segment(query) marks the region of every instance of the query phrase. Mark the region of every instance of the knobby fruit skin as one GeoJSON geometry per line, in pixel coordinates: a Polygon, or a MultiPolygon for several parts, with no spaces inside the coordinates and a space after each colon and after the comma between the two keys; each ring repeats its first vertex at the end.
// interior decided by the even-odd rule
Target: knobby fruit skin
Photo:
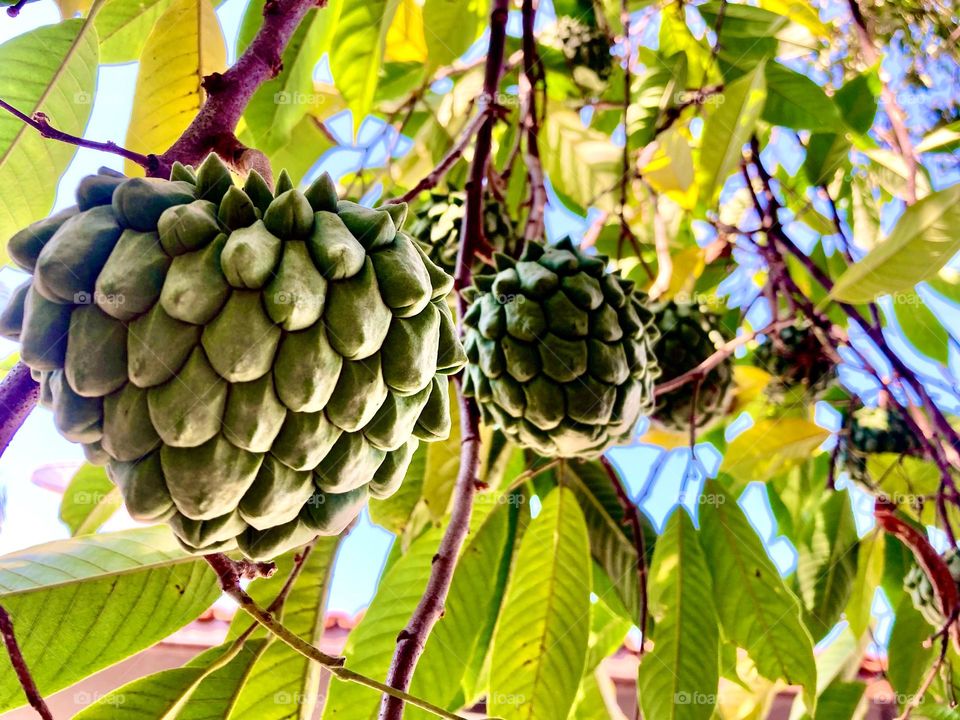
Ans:
{"type": "MultiPolygon", "coordinates": [[[[662,383],[668,382],[693,370],[715,353],[718,345],[723,339],[719,322],[715,315],[696,304],[669,301],[656,308],[655,321],[659,336],[654,352],[663,369],[662,383]]],[[[704,377],[684,384],[671,392],[658,395],[653,420],[665,429],[687,433],[694,421],[697,428],[706,428],[727,415],[734,391],[732,361],[728,355],[704,377]]]]}
{"type": "MultiPolygon", "coordinates": [[[[934,628],[939,629],[944,626],[947,620],[940,605],[935,588],[927,575],[920,566],[914,565],[904,578],[904,589],[910,597],[915,607],[934,628]]],[[[960,587],[960,551],[953,549],[942,556],[955,583],[960,587]]]]}
{"type": "Polygon", "coordinates": [[[18,290],[0,318],[0,333],[21,342],[21,356],[41,385],[41,403],[52,410],[56,426],[66,438],[82,444],[89,460],[106,466],[134,519],[168,522],[186,549],[201,553],[237,549],[252,559],[267,559],[320,535],[341,533],[371,497],[384,498],[398,489],[418,442],[447,438],[450,428],[448,377],[466,362],[446,299],[453,281],[402,231],[406,205],[371,209],[339,199],[327,174],[300,193],[281,172],[275,194],[257,173],[251,173],[241,190],[219,158],[212,154],[197,171],[176,165],[171,180],[128,178],[106,171],[80,182],[76,207],[41,221],[16,234],[9,242],[10,257],[33,277],[18,290]]]}
{"type": "Polygon", "coordinates": [[[754,352],[755,364],[770,373],[773,379],[767,389],[768,394],[774,401],[796,387],[810,396],[816,396],[828,388],[836,376],[834,363],[824,351],[823,346],[814,329],[808,325],[798,324],[782,329],[754,352]]]}
{"type": "Polygon", "coordinates": [[[606,257],[586,255],[566,239],[551,247],[529,242],[519,262],[501,254],[496,255],[497,274],[474,276],[474,286],[463,291],[469,307],[464,317],[464,344],[469,363],[464,380],[464,393],[476,398],[485,422],[498,426],[509,438],[547,457],[593,457],[612,445],[629,441],[638,418],[649,413],[653,404],[653,383],[660,372],[652,348],[657,335],[643,294],[635,292],[633,283],[605,270],[606,257]]]}
{"type": "Polygon", "coordinates": [[[920,453],[922,449],[919,441],[908,423],[897,411],[885,408],[861,407],[848,415],[844,420],[845,430],[841,441],[839,460],[852,479],[869,487],[873,484],[868,472],[867,465],[869,455],[884,453],[900,455],[915,455],[920,453]]]}
{"type": "MultiPolygon", "coordinates": [[[[412,217],[409,233],[417,241],[432,260],[450,274],[454,273],[461,236],[462,223],[465,212],[466,194],[461,191],[440,192],[432,191],[427,201],[419,204],[412,217]]],[[[513,237],[512,223],[499,202],[489,196],[485,201],[483,211],[483,236],[490,247],[495,251],[505,251],[513,237]]]]}

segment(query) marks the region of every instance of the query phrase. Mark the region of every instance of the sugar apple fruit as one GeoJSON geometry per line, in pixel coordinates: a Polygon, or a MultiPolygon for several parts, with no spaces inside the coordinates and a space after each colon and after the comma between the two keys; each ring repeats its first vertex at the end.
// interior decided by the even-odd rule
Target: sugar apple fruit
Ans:
{"type": "Polygon", "coordinates": [[[577,83],[585,88],[600,90],[605,86],[613,70],[613,59],[611,53],[611,43],[605,32],[597,26],[569,16],[562,16],[557,20],[556,35],[560,43],[561,51],[577,83]]]}
{"type": "Polygon", "coordinates": [[[638,418],[652,410],[653,382],[659,373],[652,347],[655,337],[652,315],[645,306],[645,296],[635,291],[633,283],[605,270],[605,257],[586,255],[566,239],[551,247],[529,242],[519,261],[497,254],[497,274],[477,277],[463,295],[470,305],[463,319],[465,330],[464,345],[469,362],[463,392],[477,399],[484,421],[498,426],[509,438],[548,457],[596,457],[612,444],[628,441],[638,418]]]}
{"type": "MultiPolygon", "coordinates": [[[[904,589],[910,597],[915,607],[932,626],[938,629],[946,623],[947,619],[940,608],[935,589],[926,573],[920,566],[914,565],[904,578],[904,589]]],[[[942,556],[955,583],[960,587],[960,551],[953,549],[942,556]]]]}
{"type": "Polygon", "coordinates": [[[407,208],[397,204],[376,210],[338,199],[334,185],[326,174],[301,193],[281,174],[275,195],[259,175],[252,172],[241,190],[219,158],[211,155],[197,171],[177,165],[170,180],[126,178],[108,172],[82,180],[76,205],[17,233],[9,242],[10,256],[33,277],[18,290],[0,319],[0,332],[21,342],[21,356],[41,385],[41,402],[52,410],[56,426],[67,439],[82,444],[90,461],[106,465],[134,519],[169,522],[185,548],[204,553],[237,548],[249,558],[268,559],[317,535],[340,533],[370,497],[382,498],[397,490],[419,441],[446,438],[450,424],[447,377],[466,362],[446,300],[453,279],[428,259],[410,237],[399,231],[407,208]]]}
{"type": "MultiPolygon", "coordinates": [[[[427,202],[421,203],[413,214],[410,224],[409,234],[419,242],[432,261],[449,273],[454,274],[460,239],[460,233],[465,210],[466,194],[460,191],[445,192],[431,192],[427,202]]],[[[485,201],[483,215],[483,230],[485,239],[494,251],[504,251],[513,237],[512,225],[501,204],[489,196],[485,201]]]]}
{"type": "Polygon", "coordinates": [[[879,407],[875,408],[861,407],[845,418],[845,432],[841,442],[839,459],[852,479],[868,486],[872,486],[867,468],[868,456],[872,454],[889,453],[900,455],[918,455],[922,449],[919,441],[905,419],[897,411],[879,407]]]}
{"type": "MultiPolygon", "coordinates": [[[[660,304],[655,310],[655,322],[660,336],[653,351],[663,371],[660,383],[666,383],[694,369],[714,353],[723,338],[717,317],[697,304],[670,301],[660,304]]],[[[658,394],[652,420],[665,429],[680,432],[688,432],[694,419],[697,428],[706,428],[727,414],[734,388],[731,357],[727,357],[698,382],[689,382],[670,392],[658,394]]]]}
{"type": "Polygon", "coordinates": [[[825,352],[815,330],[807,324],[797,324],[782,329],[765,343],[757,348],[753,358],[756,364],[771,374],[774,378],[771,389],[775,392],[798,388],[812,394],[816,394],[825,389],[835,377],[835,364],[825,352]]]}

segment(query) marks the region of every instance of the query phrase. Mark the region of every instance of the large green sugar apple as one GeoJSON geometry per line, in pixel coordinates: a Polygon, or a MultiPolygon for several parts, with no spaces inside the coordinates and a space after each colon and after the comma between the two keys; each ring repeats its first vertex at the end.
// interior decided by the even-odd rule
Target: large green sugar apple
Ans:
{"type": "MultiPolygon", "coordinates": [[[[697,304],[668,301],[655,308],[655,322],[660,334],[654,350],[663,371],[660,381],[666,383],[690,372],[715,353],[723,338],[719,321],[715,314],[697,304]]],[[[665,429],[680,432],[687,432],[695,422],[697,428],[706,428],[727,414],[734,390],[731,358],[727,357],[702,378],[684,384],[672,391],[658,395],[653,420],[665,429]]]]}
{"type": "MultiPolygon", "coordinates": [[[[461,236],[461,228],[465,210],[466,194],[461,191],[441,192],[435,191],[430,193],[428,201],[419,204],[412,216],[409,233],[416,240],[435,263],[451,274],[454,273],[461,236]]],[[[483,235],[490,247],[496,251],[504,251],[513,237],[512,225],[501,204],[489,196],[484,203],[483,216],[483,235]]]]}
{"type": "Polygon", "coordinates": [[[815,329],[808,324],[798,323],[797,324],[783,328],[757,349],[754,355],[754,362],[773,376],[769,392],[779,395],[796,388],[803,392],[814,395],[825,389],[835,377],[835,363],[826,353],[815,329]]]}
{"type": "Polygon", "coordinates": [[[644,307],[645,296],[634,291],[633,283],[606,271],[606,257],[586,255],[566,239],[551,247],[529,242],[519,262],[503,255],[496,256],[498,273],[474,278],[475,286],[463,291],[470,305],[464,317],[465,334],[464,343],[469,363],[463,391],[477,399],[484,421],[498,426],[509,438],[546,456],[581,457],[597,456],[612,444],[629,441],[638,418],[652,410],[653,382],[659,371],[651,349],[655,338],[651,313],[644,307]]]}
{"type": "MultiPolygon", "coordinates": [[[[914,565],[904,578],[904,589],[911,598],[914,606],[933,627],[939,629],[946,623],[947,619],[943,613],[936,595],[936,591],[928,576],[920,566],[914,565]]],[[[953,549],[942,556],[954,581],[960,590],[960,551],[953,549]]]]}
{"type": "Polygon", "coordinates": [[[33,276],[17,292],[0,320],[0,332],[21,342],[21,356],[41,385],[41,402],[52,410],[56,427],[71,441],[82,443],[89,460],[106,466],[134,519],[169,522],[185,548],[204,553],[236,548],[252,559],[269,558],[322,534],[339,534],[371,497],[383,498],[397,490],[419,441],[446,438],[450,424],[447,377],[466,361],[446,299],[453,280],[426,257],[413,240],[400,231],[406,208],[397,204],[376,210],[338,199],[334,184],[326,174],[301,193],[282,172],[275,195],[259,175],[252,172],[241,190],[219,158],[211,155],[197,171],[177,165],[172,180],[127,178],[106,172],[81,181],[76,206],[26,228],[9,241],[10,256],[33,276]]]}
{"type": "Polygon", "coordinates": [[[910,426],[898,411],[880,407],[861,407],[848,415],[845,419],[845,429],[840,448],[840,460],[852,479],[868,486],[872,486],[867,467],[868,458],[872,454],[888,453],[900,455],[915,455],[920,453],[922,449],[919,441],[910,426]]]}

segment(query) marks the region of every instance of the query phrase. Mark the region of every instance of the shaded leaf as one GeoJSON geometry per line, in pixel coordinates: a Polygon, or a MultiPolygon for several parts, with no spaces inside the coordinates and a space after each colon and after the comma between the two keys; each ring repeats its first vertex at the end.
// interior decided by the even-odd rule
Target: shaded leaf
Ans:
{"type": "Polygon", "coordinates": [[[590,566],[587,527],[575,496],[567,488],[559,487],[546,497],[540,514],[533,520],[522,539],[493,642],[488,712],[492,715],[512,718],[549,720],[566,717],[576,696],[586,656],[588,637],[590,566]]]}
{"type": "Polygon", "coordinates": [[[909,698],[915,694],[935,656],[935,648],[923,648],[923,642],[934,632],[929,624],[915,608],[909,595],[904,594],[900,602],[896,607],[895,617],[888,644],[888,678],[893,689],[900,697],[909,698]]]}
{"type": "MultiPolygon", "coordinates": [[[[849,720],[853,718],[866,689],[865,682],[852,682],[834,681],[824,691],[819,698],[816,716],[816,720],[849,720]]],[[[811,715],[805,714],[801,720],[813,720],[811,715]]]]}
{"type": "Polygon", "coordinates": [[[804,688],[804,700],[808,708],[815,708],[816,676],[812,639],[801,620],[801,606],[796,596],[787,588],[769,557],[759,537],[738,505],[718,481],[709,481],[704,492],[714,498],[714,502],[701,506],[701,539],[711,572],[718,615],[726,637],[747,651],[762,676],[771,680],[783,679],[804,688]]]}
{"type": "Polygon", "coordinates": [[[835,105],[822,89],[807,76],[790,69],[776,62],[767,62],[765,72],[767,94],[761,118],[770,124],[779,125],[795,129],[826,130],[836,129],[840,124],[840,117],[835,105]]]}

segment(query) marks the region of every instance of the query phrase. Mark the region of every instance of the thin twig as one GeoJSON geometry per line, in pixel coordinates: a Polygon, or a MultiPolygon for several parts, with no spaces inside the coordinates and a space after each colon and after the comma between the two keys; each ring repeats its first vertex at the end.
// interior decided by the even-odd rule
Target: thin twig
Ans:
{"type": "MultiPolygon", "coordinates": [[[[399,635],[387,678],[388,685],[399,690],[408,689],[430,634],[442,615],[460,552],[469,530],[474,498],[477,489],[480,446],[479,411],[475,401],[464,395],[458,378],[456,386],[460,406],[461,444],[460,467],[454,490],[451,516],[433,561],[430,577],[421,599],[406,626],[399,635]]],[[[493,126],[497,119],[497,113],[485,112],[478,133],[466,193],[461,242],[456,262],[455,287],[460,291],[471,283],[473,258],[484,246],[482,222],[483,202],[483,184],[491,150],[493,126]]],[[[503,71],[504,52],[509,0],[494,0],[490,17],[490,37],[485,70],[482,107],[489,108],[494,105],[503,71]]],[[[402,699],[392,692],[383,698],[379,716],[380,720],[402,720],[404,704],[402,699]]],[[[461,323],[466,310],[466,301],[459,293],[458,306],[461,323]]]]}
{"type": "Polygon", "coordinates": [[[117,155],[138,164],[149,172],[158,167],[159,161],[157,156],[138,153],[122,147],[111,141],[105,142],[89,140],[82,137],[70,134],[53,127],[50,123],[48,116],[41,112],[35,112],[31,117],[0,98],[0,107],[13,115],[26,124],[39,132],[42,137],[64,143],[117,155]]]}
{"type": "Polygon", "coordinates": [[[669,289],[672,281],[673,265],[669,243],[669,239],[665,221],[659,208],[659,197],[645,181],[653,215],[653,229],[654,241],[657,259],[657,273],[655,281],[648,290],[648,294],[651,300],[655,300],[669,289]]]}
{"type": "Polygon", "coordinates": [[[640,609],[639,628],[641,632],[642,640],[639,653],[643,656],[647,638],[647,629],[649,613],[648,602],[648,577],[649,571],[646,555],[646,540],[640,517],[640,511],[638,505],[631,500],[617,470],[606,456],[601,456],[600,461],[608,476],[624,515],[623,522],[631,528],[635,547],[638,556],[637,563],[638,587],[640,602],[640,609]]]}
{"type": "Polygon", "coordinates": [[[40,693],[25,661],[15,635],[12,621],[6,609],[0,606],[0,630],[13,668],[26,697],[29,703],[44,720],[53,720],[53,716],[40,693]]]}
{"type": "Polygon", "coordinates": [[[270,612],[258,605],[240,585],[240,575],[237,564],[222,554],[211,554],[203,557],[214,570],[224,592],[261,625],[296,652],[326,668],[335,677],[343,681],[356,683],[380,692],[388,694],[440,717],[450,720],[466,720],[461,716],[451,713],[420,698],[395,689],[381,682],[353,671],[343,666],[344,658],[328,655],[290,631],[287,627],[275,619],[270,612]]]}

